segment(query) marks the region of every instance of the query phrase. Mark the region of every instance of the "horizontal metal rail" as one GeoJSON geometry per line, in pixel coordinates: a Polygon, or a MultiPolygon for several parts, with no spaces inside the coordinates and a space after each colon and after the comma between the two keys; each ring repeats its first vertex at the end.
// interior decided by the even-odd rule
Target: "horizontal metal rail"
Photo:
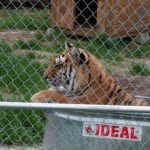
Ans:
{"type": "Polygon", "coordinates": [[[82,104],[67,104],[49,103],[35,103],[17,102],[0,102],[0,108],[15,109],[36,109],[53,110],[64,110],[81,111],[98,111],[115,112],[129,112],[146,113],[150,113],[150,107],[144,106],[129,106],[111,105],[100,105],[82,104]]]}

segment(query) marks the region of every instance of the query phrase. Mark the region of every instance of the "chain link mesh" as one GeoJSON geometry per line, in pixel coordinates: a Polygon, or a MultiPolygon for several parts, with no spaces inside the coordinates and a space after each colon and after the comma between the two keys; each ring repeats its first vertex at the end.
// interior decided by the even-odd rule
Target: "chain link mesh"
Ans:
{"type": "MultiPolygon", "coordinates": [[[[87,50],[101,60],[102,60],[109,72],[117,81],[122,87],[127,92],[137,96],[150,96],[150,4],[149,0],[114,0],[110,1],[98,0],[10,0],[1,0],[0,3],[0,101],[13,102],[30,102],[31,96],[41,90],[49,88],[48,82],[43,79],[43,74],[53,56],[62,52],[65,48],[65,44],[68,39],[72,43],[78,47],[83,48],[87,50]]],[[[95,150],[100,149],[131,149],[148,150],[150,145],[149,134],[149,114],[120,114],[93,112],[67,112],[63,113],[47,112],[40,110],[0,109],[1,118],[0,119],[0,149],[5,150],[9,149],[13,150],[26,149],[43,149],[44,144],[44,149],[61,150],[91,149],[95,150]],[[103,125],[107,126],[111,132],[115,132],[112,139],[112,133],[109,133],[109,136],[105,135],[101,138],[95,137],[97,130],[103,129],[103,125]],[[135,141],[131,139],[131,127],[134,128],[139,136],[139,140],[135,141]],[[121,132],[123,137],[121,139],[121,132]]]]}

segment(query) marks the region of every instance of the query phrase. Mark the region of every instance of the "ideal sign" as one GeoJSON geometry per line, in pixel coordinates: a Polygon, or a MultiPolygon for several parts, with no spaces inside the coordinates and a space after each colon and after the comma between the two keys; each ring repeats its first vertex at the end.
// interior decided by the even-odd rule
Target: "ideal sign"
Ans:
{"type": "Polygon", "coordinates": [[[125,140],[140,141],[141,139],[142,133],[142,129],[141,127],[133,126],[120,125],[110,124],[91,123],[89,123],[85,122],[83,125],[83,131],[82,135],[85,136],[90,137],[103,138],[118,139],[125,140]]]}

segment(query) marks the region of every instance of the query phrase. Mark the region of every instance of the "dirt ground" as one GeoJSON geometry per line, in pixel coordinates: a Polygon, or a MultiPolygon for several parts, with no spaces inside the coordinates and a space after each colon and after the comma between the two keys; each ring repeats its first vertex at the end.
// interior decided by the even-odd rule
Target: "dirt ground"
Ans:
{"type": "Polygon", "coordinates": [[[20,30],[8,30],[10,31],[7,30],[5,31],[0,31],[0,41],[5,41],[9,43],[12,43],[18,40],[23,39],[27,40],[32,39],[32,38],[36,32],[34,31],[26,31],[22,30],[24,31],[20,30]]]}
{"type": "Polygon", "coordinates": [[[14,146],[16,145],[12,146],[9,146],[5,145],[7,146],[3,145],[5,146],[0,146],[0,150],[43,150],[42,146],[31,147],[23,146],[25,147],[18,146],[14,146]]]}
{"type": "Polygon", "coordinates": [[[133,94],[133,95],[138,96],[150,96],[150,81],[149,77],[139,76],[124,76],[116,75],[116,79],[123,88],[126,91],[133,94]]]}

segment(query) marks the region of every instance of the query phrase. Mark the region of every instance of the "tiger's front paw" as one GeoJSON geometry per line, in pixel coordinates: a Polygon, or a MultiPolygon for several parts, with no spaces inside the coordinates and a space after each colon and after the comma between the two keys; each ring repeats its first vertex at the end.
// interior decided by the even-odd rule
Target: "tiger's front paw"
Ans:
{"type": "Polygon", "coordinates": [[[36,103],[44,102],[45,101],[41,95],[40,93],[38,93],[34,94],[31,98],[31,102],[36,103]]]}
{"type": "Polygon", "coordinates": [[[50,92],[49,90],[43,90],[45,91],[41,91],[35,94],[31,97],[31,102],[36,103],[51,103],[55,102],[51,99],[50,92]]]}

